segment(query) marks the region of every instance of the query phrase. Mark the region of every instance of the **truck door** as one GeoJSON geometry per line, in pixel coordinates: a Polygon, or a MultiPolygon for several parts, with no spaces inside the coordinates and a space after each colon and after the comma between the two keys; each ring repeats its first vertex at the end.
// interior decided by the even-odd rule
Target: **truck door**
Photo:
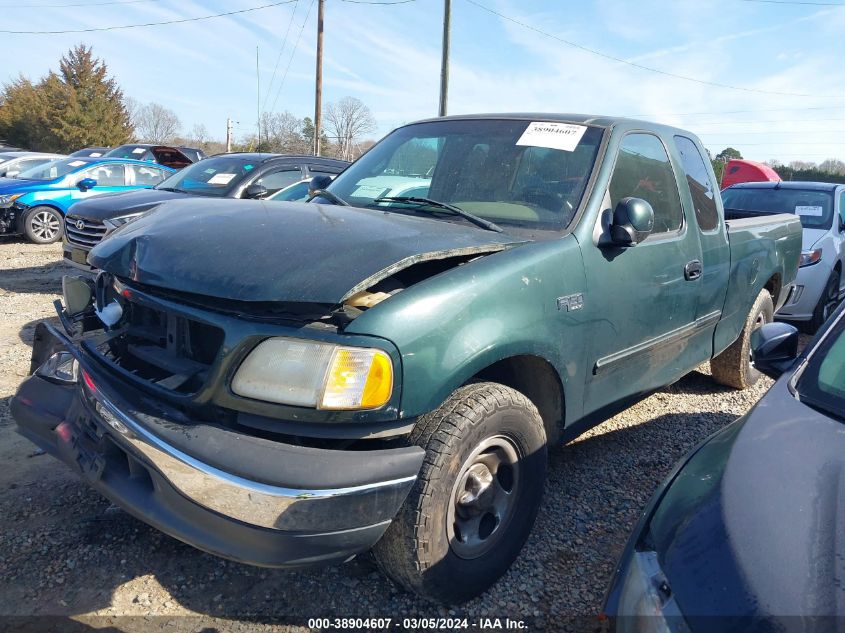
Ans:
{"type": "Polygon", "coordinates": [[[587,280],[584,307],[592,327],[585,393],[585,414],[635,394],[643,393],[676,380],[690,369],[686,348],[695,320],[698,285],[696,278],[688,279],[688,264],[700,259],[697,229],[685,219],[676,177],[663,141],[656,135],[644,132],[631,132],[622,139],[607,192],[604,197],[602,213],[606,217],[620,200],[629,196],[647,200],[655,211],[655,221],[652,234],[640,244],[626,248],[581,243],[587,280]]]}
{"type": "Polygon", "coordinates": [[[695,142],[687,137],[677,134],[674,139],[687,184],[681,186],[682,198],[687,211],[687,215],[694,218],[701,247],[702,276],[698,285],[696,319],[700,325],[694,348],[697,354],[692,360],[696,364],[708,360],[712,355],[712,337],[725,301],[730,271],[730,249],[724,224],[723,215],[719,208],[719,194],[712,168],[695,142]],[[695,213],[688,213],[691,207],[695,213]]]}

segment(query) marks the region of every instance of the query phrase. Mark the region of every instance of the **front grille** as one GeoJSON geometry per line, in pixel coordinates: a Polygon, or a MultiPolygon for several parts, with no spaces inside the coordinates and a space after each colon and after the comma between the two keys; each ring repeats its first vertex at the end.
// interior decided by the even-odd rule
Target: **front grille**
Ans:
{"type": "Polygon", "coordinates": [[[107,228],[104,223],[94,220],[85,219],[68,215],[65,220],[65,229],[68,242],[85,247],[90,249],[101,241],[107,232],[107,228]],[[76,224],[80,222],[83,224],[81,228],[76,224]]]}
{"type": "Polygon", "coordinates": [[[133,302],[124,298],[122,302],[123,315],[117,327],[124,333],[100,346],[97,351],[106,360],[132,375],[135,379],[151,383],[166,390],[185,395],[196,393],[203,385],[223,343],[224,333],[220,328],[133,302]]]}

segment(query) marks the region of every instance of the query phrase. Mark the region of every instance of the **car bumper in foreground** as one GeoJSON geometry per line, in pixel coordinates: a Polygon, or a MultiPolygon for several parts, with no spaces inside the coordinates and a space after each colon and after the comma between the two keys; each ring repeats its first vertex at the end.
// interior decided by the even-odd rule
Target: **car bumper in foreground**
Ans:
{"type": "Polygon", "coordinates": [[[236,561],[262,566],[291,567],[342,561],[370,548],[381,537],[411,488],[424,456],[418,446],[374,451],[338,451],[291,445],[243,434],[211,423],[168,419],[137,408],[108,385],[91,360],[87,360],[63,336],[50,328],[32,350],[36,360],[61,349],[73,354],[79,364],[79,382],[63,384],[40,375],[32,375],[20,387],[10,406],[20,433],[72,468],[104,496],[153,527],[200,549],[236,561]]]}

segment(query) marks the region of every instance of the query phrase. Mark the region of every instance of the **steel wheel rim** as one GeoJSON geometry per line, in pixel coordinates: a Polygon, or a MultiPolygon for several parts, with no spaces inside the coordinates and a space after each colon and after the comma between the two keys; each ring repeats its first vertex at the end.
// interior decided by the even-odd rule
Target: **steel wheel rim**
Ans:
{"type": "Polygon", "coordinates": [[[459,558],[472,559],[482,556],[498,543],[512,517],[517,500],[520,480],[519,453],[514,442],[505,436],[494,436],[484,440],[473,450],[462,466],[453,488],[447,515],[447,531],[450,548],[459,558]]]}
{"type": "Polygon", "coordinates": [[[31,223],[32,233],[42,240],[52,240],[57,236],[60,229],[60,223],[54,214],[48,211],[43,211],[36,213],[32,218],[31,223]]]}

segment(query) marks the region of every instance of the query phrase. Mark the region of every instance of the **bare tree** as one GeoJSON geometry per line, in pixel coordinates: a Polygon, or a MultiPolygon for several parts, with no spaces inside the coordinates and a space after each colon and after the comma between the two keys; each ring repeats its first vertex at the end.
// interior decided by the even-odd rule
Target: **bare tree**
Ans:
{"type": "Polygon", "coordinates": [[[169,143],[173,142],[182,124],[175,112],[158,103],[152,102],[136,109],[133,119],[136,139],[141,142],[158,143],[169,143]]]}
{"type": "Polygon", "coordinates": [[[262,113],[260,124],[261,136],[260,151],[284,153],[306,153],[310,147],[304,140],[301,133],[303,122],[288,111],[282,112],[268,112],[262,113]]]}
{"type": "Polygon", "coordinates": [[[362,102],[356,98],[347,96],[337,102],[327,104],[324,114],[328,136],[336,141],[338,149],[338,157],[345,160],[352,160],[356,153],[356,142],[364,135],[376,130],[376,122],[369,108],[362,102]]]}

